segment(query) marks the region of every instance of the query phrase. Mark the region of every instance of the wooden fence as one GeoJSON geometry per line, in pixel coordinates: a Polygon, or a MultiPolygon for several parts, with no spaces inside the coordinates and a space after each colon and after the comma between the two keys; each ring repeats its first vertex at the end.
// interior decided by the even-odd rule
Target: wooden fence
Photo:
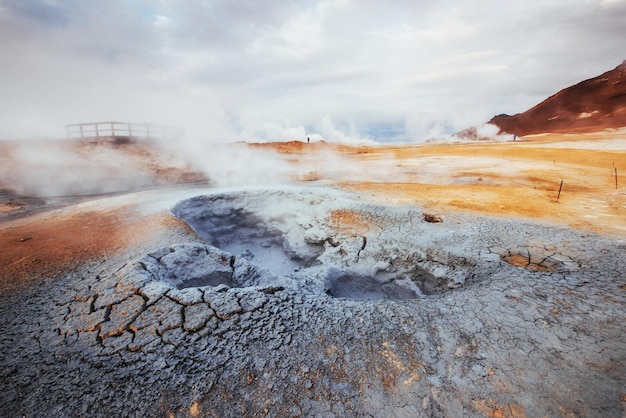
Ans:
{"type": "Polygon", "coordinates": [[[74,138],[87,139],[92,138],[111,137],[115,139],[122,138],[135,138],[140,139],[147,138],[170,139],[180,139],[183,135],[183,130],[177,128],[146,124],[119,122],[108,121],[108,122],[83,123],[66,125],[67,138],[74,138]]]}

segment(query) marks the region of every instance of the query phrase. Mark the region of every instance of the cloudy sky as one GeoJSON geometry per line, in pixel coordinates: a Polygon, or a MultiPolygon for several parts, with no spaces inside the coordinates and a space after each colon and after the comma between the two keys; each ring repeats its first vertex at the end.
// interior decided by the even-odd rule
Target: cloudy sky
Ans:
{"type": "Polygon", "coordinates": [[[626,59],[626,0],[537,0],[506,2],[499,0],[197,0],[117,0],[95,1],[73,0],[0,0],[0,138],[24,138],[36,136],[63,136],[66,123],[114,120],[155,123],[185,128],[188,137],[198,141],[283,140],[322,136],[333,141],[366,139],[416,141],[447,134],[487,121],[496,114],[522,112],[562,88],[612,69],[626,59]]]}

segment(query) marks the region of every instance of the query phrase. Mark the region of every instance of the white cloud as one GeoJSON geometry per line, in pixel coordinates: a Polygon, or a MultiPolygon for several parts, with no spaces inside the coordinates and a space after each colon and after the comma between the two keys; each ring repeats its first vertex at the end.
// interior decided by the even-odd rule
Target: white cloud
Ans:
{"type": "Polygon", "coordinates": [[[314,16],[307,13],[303,13],[284,23],[274,31],[264,34],[257,39],[252,41],[250,49],[250,54],[259,56],[269,55],[279,60],[286,59],[304,59],[312,56],[318,53],[320,49],[324,46],[322,42],[322,29],[314,16]]]}
{"type": "Polygon", "coordinates": [[[419,140],[431,135],[447,134],[488,120],[495,114],[521,112],[564,87],[609,70],[624,60],[622,41],[626,36],[626,2],[615,0],[547,0],[542,2],[452,1],[445,2],[396,0],[385,3],[353,0],[241,1],[214,0],[209,2],[121,0],[99,3],[77,1],[0,0],[0,53],[4,57],[0,73],[0,138],[63,134],[63,124],[86,120],[112,119],[180,125],[196,140],[284,139],[316,133],[335,140],[367,139],[372,126],[394,124],[405,130],[407,139],[419,140]]]}

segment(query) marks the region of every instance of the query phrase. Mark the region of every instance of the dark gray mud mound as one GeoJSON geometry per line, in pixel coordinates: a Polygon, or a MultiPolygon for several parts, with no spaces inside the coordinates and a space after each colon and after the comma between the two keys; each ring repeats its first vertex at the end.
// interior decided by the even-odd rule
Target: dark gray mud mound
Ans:
{"type": "Polygon", "coordinates": [[[241,287],[242,284],[237,282],[235,275],[235,257],[210,246],[192,245],[172,247],[160,253],[148,255],[155,261],[144,259],[143,264],[148,272],[159,279],[172,284],[179,289],[185,288],[224,285],[230,287],[241,287]]]}
{"type": "Polygon", "coordinates": [[[270,271],[260,270],[250,264],[246,258],[230,254],[210,245],[198,243],[179,244],[161,249],[146,256],[126,266],[120,273],[121,284],[127,282],[131,285],[146,284],[171,288],[170,292],[179,289],[212,287],[229,288],[243,288],[257,286],[285,284],[285,280],[275,276],[270,271]]]}

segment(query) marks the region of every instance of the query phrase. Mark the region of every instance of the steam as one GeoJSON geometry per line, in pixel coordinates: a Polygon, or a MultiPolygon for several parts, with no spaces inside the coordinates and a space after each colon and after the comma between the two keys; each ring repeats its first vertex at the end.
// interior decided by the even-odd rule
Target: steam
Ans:
{"type": "Polygon", "coordinates": [[[244,186],[254,186],[276,184],[282,184],[289,181],[290,165],[286,160],[276,153],[259,149],[251,149],[244,143],[224,143],[220,144],[187,140],[182,142],[177,150],[184,158],[190,161],[195,168],[207,174],[212,184],[219,187],[244,186]]]}
{"type": "Polygon", "coordinates": [[[280,142],[296,140],[302,141],[307,138],[307,132],[303,125],[293,125],[286,121],[276,122],[264,122],[261,120],[246,120],[247,126],[239,135],[242,141],[251,142],[267,142],[280,141],[280,142]]]}
{"type": "MultiPolygon", "coordinates": [[[[43,197],[98,194],[133,190],[163,184],[208,179],[211,185],[218,187],[285,185],[313,173],[322,173],[324,178],[345,176],[349,179],[364,179],[365,173],[373,174],[376,169],[373,165],[367,169],[332,151],[311,154],[305,149],[304,155],[281,154],[271,149],[254,146],[240,141],[216,142],[214,138],[189,136],[176,141],[145,142],[141,140],[130,144],[115,144],[109,139],[98,142],[78,140],[25,140],[0,142],[0,189],[7,189],[19,195],[43,197]]],[[[295,130],[284,130],[285,126],[274,125],[272,134],[276,135],[282,130],[283,138],[293,139],[290,135],[308,136],[314,143],[323,139],[322,133],[310,132],[301,127],[295,130]]],[[[351,139],[335,127],[327,118],[323,127],[332,139],[346,141],[351,139]]],[[[231,132],[226,137],[232,139],[235,135],[231,132]]],[[[314,145],[302,140],[306,146],[314,145]]]]}
{"type": "MultiPolygon", "coordinates": [[[[98,146],[72,141],[35,140],[37,141],[10,141],[0,142],[0,151],[3,163],[0,167],[0,188],[10,190],[18,195],[44,197],[98,194],[125,191],[156,185],[164,181],[156,178],[144,156],[138,155],[133,156],[121,150],[104,145],[98,146]]],[[[185,163],[166,155],[154,156],[154,164],[164,168],[174,168],[185,163]]]]}
{"type": "Polygon", "coordinates": [[[464,142],[483,141],[487,140],[494,141],[508,141],[516,139],[515,135],[500,133],[499,126],[489,123],[471,127],[448,137],[451,140],[457,142],[464,142]]]}
{"type": "MultiPolygon", "coordinates": [[[[377,149],[374,142],[355,133],[348,134],[339,129],[329,117],[323,117],[318,131],[308,131],[303,127],[291,128],[286,124],[265,125],[266,133],[290,140],[296,139],[301,141],[300,149],[283,155],[269,147],[252,146],[241,141],[217,142],[206,137],[187,137],[177,141],[161,141],[157,143],[139,142],[135,144],[116,145],[106,141],[98,143],[72,140],[9,141],[0,144],[0,189],[8,189],[21,195],[42,197],[109,193],[133,190],[156,185],[207,179],[216,187],[283,185],[303,181],[331,181],[339,179],[346,182],[375,181],[428,181],[425,161],[421,162],[421,179],[416,178],[416,170],[407,165],[406,169],[381,147],[377,149]],[[353,152],[343,153],[337,142],[349,145],[368,144],[374,152],[368,157],[353,152]],[[314,144],[323,139],[327,144],[322,147],[314,144]],[[204,173],[191,178],[188,173],[204,173]],[[304,136],[313,139],[311,144],[304,140],[304,136]]],[[[486,124],[475,128],[472,139],[488,139],[503,140],[510,139],[510,135],[499,135],[497,126],[486,124]]],[[[232,131],[223,137],[237,138],[232,131]]]]}
{"type": "Polygon", "coordinates": [[[320,125],[321,132],[323,137],[326,138],[332,142],[355,143],[374,143],[376,142],[362,136],[358,132],[354,124],[350,124],[349,134],[347,134],[337,128],[328,114],[322,118],[320,125]]]}
{"type": "Polygon", "coordinates": [[[486,138],[498,140],[507,140],[512,139],[512,135],[504,134],[500,134],[500,130],[498,126],[490,123],[485,123],[479,126],[475,129],[479,138],[486,138]]]}

